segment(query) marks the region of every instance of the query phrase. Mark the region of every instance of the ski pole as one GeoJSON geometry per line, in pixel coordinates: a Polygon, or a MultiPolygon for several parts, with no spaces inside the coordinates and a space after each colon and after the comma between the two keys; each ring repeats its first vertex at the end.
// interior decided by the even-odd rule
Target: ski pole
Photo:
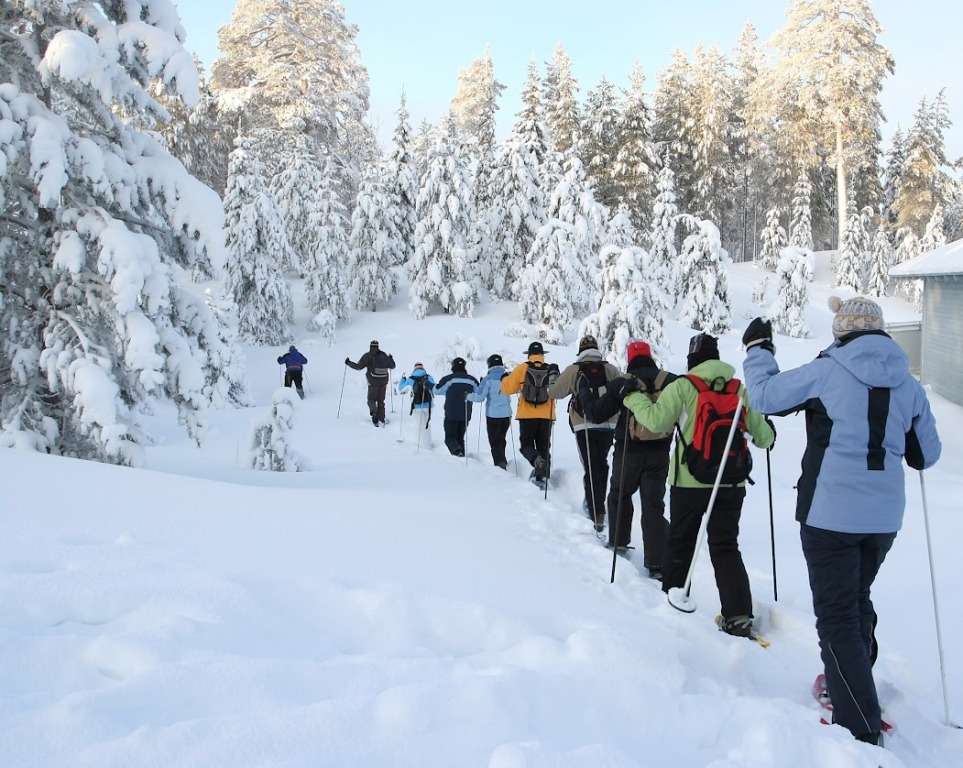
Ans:
{"type": "Polygon", "coordinates": [[[399,436],[397,440],[399,443],[403,442],[403,424],[404,406],[405,398],[408,392],[401,392],[401,410],[399,418],[399,436]]]}
{"type": "Polygon", "coordinates": [[[342,402],[346,376],[347,366],[344,366],[344,369],[340,394],[339,399],[338,409],[336,418],[340,418],[340,413],[342,402]]]}
{"type": "Polygon", "coordinates": [[[393,394],[394,389],[393,380],[393,376],[390,368],[389,370],[389,387],[390,407],[390,411],[392,414],[396,411],[394,409],[393,394]]]}
{"type": "Polygon", "coordinates": [[[513,428],[510,420],[509,425],[509,430],[508,430],[511,441],[513,458],[513,465],[516,477],[518,477],[518,469],[517,454],[516,456],[513,428]]]}
{"type": "Polygon", "coordinates": [[[311,387],[309,379],[306,373],[306,372],[302,373],[304,382],[307,387],[308,391],[312,393],[313,395],[313,388],[311,387]]]}
{"type": "Polygon", "coordinates": [[[929,564],[938,650],[944,709],[944,721],[946,725],[956,728],[961,727],[950,720],[949,702],[942,636],[940,622],[940,613],[938,603],[934,565],[929,524],[927,499],[923,471],[919,470],[924,523],[929,564]]]}
{"type": "Polygon", "coordinates": [[[770,524],[770,531],[772,562],[773,588],[774,602],[778,602],[777,577],[776,561],[774,527],[774,518],[771,461],[771,448],[766,449],[768,489],[770,524]]]}
{"type": "Polygon", "coordinates": [[[467,440],[464,438],[467,434],[468,422],[468,414],[469,404],[466,396],[464,405],[465,409],[465,435],[463,435],[462,441],[465,446],[464,455],[466,469],[468,466],[468,461],[467,440]]]}
{"type": "Polygon", "coordinates": [[[726,444],[722,454],[723,458],[718,469],[706,511],[703,516],[685,581],[684,586],[670,588],[667,594],[667,599],[670,605],[680,611],[691,614],[696,608],[695,602],[689,596],[694,569],[699,550],[706,535],[710,516],[719,489],[729,453],[738,424],[743,405],[742,399],[738,397],[732,425],[728,433],[726,444]]]}
{"type": "Polygon", "coordinates": [[[543,498],[547,501],[547,495],[549,484],[549,480],[551,476],[551,451],[553,443],[555,420],[555,401],[552,399],[552,418],[549,436],[549,441],[547,465],[548,473],[545,477],[545,485],[543,498]]]}
{"type": "Polygon", "coordinates": [[[622,448],[621,464],[618,501],[616,509],[615,532],[612,537],[613,549],[613,556],[610,583],[614,583],[617,558],[617,539],[620,528],[623,492],[623,486],[625,482],[625,468],[628,448],[629,446],[629,420],[626,414],[625,425],[625,433],[622,448]]]}

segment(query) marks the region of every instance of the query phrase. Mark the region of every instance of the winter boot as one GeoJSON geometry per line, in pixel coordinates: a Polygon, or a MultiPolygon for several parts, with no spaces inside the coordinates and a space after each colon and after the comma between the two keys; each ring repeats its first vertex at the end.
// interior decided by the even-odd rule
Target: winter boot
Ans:
{"type": "Polygon", "coordinates": [[[536,479],[543,480],[547,477],[547,469],[548,465],[546,459],[540,455],[537,455],[533,465],[536,479]]]}
{"type": "Polygon", "coordinates": [[[657,566],[647,568],[649,577],[657,581],[661,582],[663,577],[663,572],[661,567],[657,566]]]}
{"type": "Polygon", "coordinates": [[[297,390],[299,396],[302,401],[305,397],[305,394],[303,388],[298,387],[297,390]]]}
{"type": "Polygon", "coordinates": [[[717,622],[720,630],[734,636],[743,637],[752,637],[752,617],[744,615],[733,616],[728,618],[724,617],[717,622]]]}

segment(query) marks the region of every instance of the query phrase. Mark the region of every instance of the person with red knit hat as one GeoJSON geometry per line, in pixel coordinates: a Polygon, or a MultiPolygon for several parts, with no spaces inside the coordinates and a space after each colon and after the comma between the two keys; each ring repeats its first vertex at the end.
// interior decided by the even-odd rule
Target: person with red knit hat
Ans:
{"type": "Polygon", "coordinates": [[[624,548],[630,544],[634,512],[633,497],[637,491],[640,496],[640,517],[643,545],[643,563],[652,578],[661,580],[668,524],[665,515],[664,497],[669,468],[669,455],[673,432],[654,433],[636,424],[622,402],[626,391],[642,390],[655,401],[664,387],[676,379],[676,375],[660,368],[653,359],[650,345],[643,341],[633,341],[627,347],[627,373],[609,383],[606,393],[596,398],[588,387],[582,386],[578,393],[586,417],[596,421],[618,414],[615,432],[615,448],[612,461],[612,477],[607,502],[609,524],[608,547],[624,548]]]}

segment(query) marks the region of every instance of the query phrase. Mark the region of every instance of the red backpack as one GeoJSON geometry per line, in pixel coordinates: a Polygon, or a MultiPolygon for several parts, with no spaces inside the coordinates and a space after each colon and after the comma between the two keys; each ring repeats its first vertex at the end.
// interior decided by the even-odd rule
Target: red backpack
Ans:
{"type": "Polygon", "coordinates": [[[694,416],[694,425],[691,444],[686,445],[679,429],[679,439],[684,448],[683,458],[694,479],[703,484],[714,484],[720,465],[725,460],[721,483],[725,485],[736,485],[749,479],[752,466],[752,459],[746,438],[745,409],[741,409],[738,424],[727,456],[723,455],[739,399],[740,380],[733,378],[725,382],[721,390],[709,386],[699,377],[687,374],[686,378],[695,386],[698,396],[694,416]]]}

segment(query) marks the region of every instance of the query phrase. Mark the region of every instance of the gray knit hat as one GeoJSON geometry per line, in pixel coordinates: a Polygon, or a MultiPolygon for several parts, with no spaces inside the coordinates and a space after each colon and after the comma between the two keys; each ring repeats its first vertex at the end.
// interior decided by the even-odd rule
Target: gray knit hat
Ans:
{"type": "Polygon", "coordinates": [[[832,325],[832,331],[835,338],[839,338],[854,331],[884,330],[884,321],[881,307],[873,301],[864,297],[856,297],[844,301],[835,296],[831,296],[828,301],[829,308],[835,313],[832,325]]]}

